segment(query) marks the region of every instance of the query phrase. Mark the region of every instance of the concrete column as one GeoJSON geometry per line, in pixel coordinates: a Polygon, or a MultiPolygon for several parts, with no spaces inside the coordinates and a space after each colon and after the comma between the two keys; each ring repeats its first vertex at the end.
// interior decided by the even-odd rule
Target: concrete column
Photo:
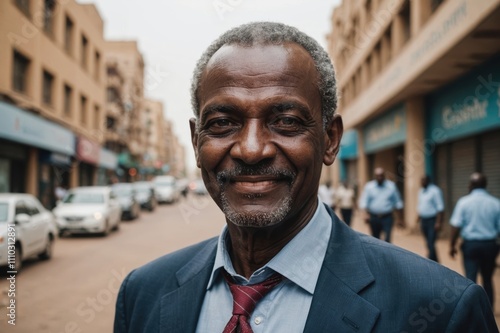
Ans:
{"type": "Polygon", "coordinates": [[[70,170],[69,181],[69,188],[73,188],[79,186],[79,181],[78,183],[79,175],[79,161],[73,160],[72,163],[70,170]]]}
{"type": "Polygon", "coordinates": [[[418,34],[432,13],[431,0],[410,0],[410,29],[412,37],[418,34]]]}
{"type": "Polygon", "coordinates": [[[32,147],[29,150],[28,155],[28,159],[26,171],[26,192],[35,196],[38,196],[38,149],[32,147]]]}
{"type": "Polygon", "coordinates": [[[410,230],[417,230],[416,220],[417,214],[416,210],[418,198],[418,191],[420,187],[420,178],[425,175],[425,149],[424,145],[425,135],[425,110],[423,98],[414,98],[406,101],[406,110],[407,138],[405,142],[404,158],[405,170],[405,220],[410,230]]]}

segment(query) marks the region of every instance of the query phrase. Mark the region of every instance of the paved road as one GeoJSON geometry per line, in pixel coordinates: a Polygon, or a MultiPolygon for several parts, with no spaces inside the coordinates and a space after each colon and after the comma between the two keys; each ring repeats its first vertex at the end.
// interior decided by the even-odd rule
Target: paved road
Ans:
{"type": "MultiPolygon", "coordinates": [[[[119,285],[129,271],[166,253],[218,234],[224,223],[223,216],[209,197],[193,197],[175,205],[160,206],[154,213],[143,213],[138,220],[122,223],[119,231],[106,238],[94,237],[75,237],[58,239],[53,259],[47,262],[31,261],[26,264],[23,271],[16,279],[16,327],[7,324],[6,308],[8,284],[4,275],[0,279],[0,332],[45,333],[111,333],[114,313],[114,306],[119,285]]],[[[425,252],[422,237],[397,230],[394,236],[394,243],[424,256],[425,252]]],[[[447,244],[446,240],[439,240],[438,247],[444,265],[461,273],[462,269],[460,260],[451,260],[446,256],[447,244]]],[[[500,322],[500,269],[495,274],[497,305],[497,322],[500,322]]],[[[366,232],[366,227],[355,219],[353,228],[366,232]]]]}
{"type": "Polygon", "coordinates": [[[41,262],[34,260],[27,262],[22,272],[16,277],[16,326],[8,325],[6,313],[8,283],[5,276],[0,277],[0,332],[45,333],[111,333],[114,313],[114,306],[119,285],[129,271],[151,260],[174,250],[218,234],[224,223],[223,215],[208,197],[197,197],[172,205],[162,205],[153,213],[143,212],[138,220],[122,222],[119,231],[111,234],[106,238],[84,236],[58,239],[56,244],[53,258],[47,262],[41,262]]]}

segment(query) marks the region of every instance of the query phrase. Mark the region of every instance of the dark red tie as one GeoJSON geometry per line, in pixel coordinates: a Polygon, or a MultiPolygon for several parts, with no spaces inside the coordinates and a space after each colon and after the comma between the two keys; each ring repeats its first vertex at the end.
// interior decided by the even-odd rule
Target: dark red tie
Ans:
{"type": "Polygon", "coordinates": [[[223,333],[231,333],[235,332],[248,333],[254,333],[248,321],[258,301],[259,301],[273,288],[282,281],[283,278],[280,274],[276,273],[264,281],[258,284],[244,286],[235,284],[231,276],[226,272],[224,272],[224,276],[228,284],[233,297],[233,309],[232,316],[223,331],[223,333]]]}

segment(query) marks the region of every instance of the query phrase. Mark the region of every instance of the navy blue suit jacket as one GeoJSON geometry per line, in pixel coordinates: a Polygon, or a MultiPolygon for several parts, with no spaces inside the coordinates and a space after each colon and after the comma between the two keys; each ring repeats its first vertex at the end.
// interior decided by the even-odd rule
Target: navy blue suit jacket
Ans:
{"type": "MultiPolygon", "coordinates": [[[[304,331],[312,333],[325,332],[378,332],[382,333],[425,332],[441,333],[450,332],[465,332],[476,333],[499,332],[484,290],[469,280],[442,266],[417,255],[369,236],[353,231],[332,214],[333,227],[327,252],[321,270],[304,331]]],[[[117,299],[114,329],[115,333],[195,332],[206,289],[215,258],[217,238],[213,238],[162,257],[130,273],[123,282],[117,299]]]]}

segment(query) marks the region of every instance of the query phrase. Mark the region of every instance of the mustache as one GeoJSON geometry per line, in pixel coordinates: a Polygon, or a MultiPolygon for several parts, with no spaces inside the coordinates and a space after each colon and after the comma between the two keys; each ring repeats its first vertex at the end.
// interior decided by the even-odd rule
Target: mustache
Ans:
{"type": "Polygon", "coordinates": [[[268,165],[261,164],[251,165],[246,165],[240,164],[232,168],[221,171],[216,174],[216,178],[220,185],[224,185],[232,178],[239,176],[269,176],[286,179],[292,184],[297,174],[291,170],[278,168],[268,165]]]}

